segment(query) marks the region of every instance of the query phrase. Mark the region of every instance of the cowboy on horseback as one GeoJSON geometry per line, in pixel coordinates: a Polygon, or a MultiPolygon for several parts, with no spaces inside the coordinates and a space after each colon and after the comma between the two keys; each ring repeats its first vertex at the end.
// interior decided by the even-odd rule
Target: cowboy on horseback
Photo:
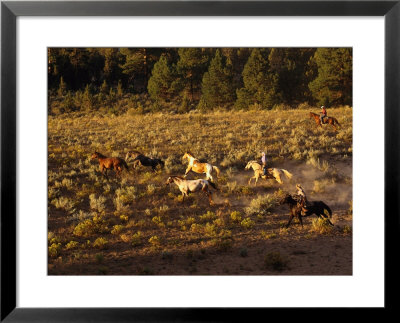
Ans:
{"type": "Polygon", "coordinates": [[[300,184],[297,184],[296,187],[297,190],[296,193],[299,197],[300,198],[299,205],[300,206],[303,213],[305,213],[309,210],[307,210],[307,205],[308,203],[306,195],[304,190],[300,184]]]}
{"type": "Polygon", "coordinates": [[[262,152],[261,163],[262,161],[263,170],[263,174],[264,176],[267,175],[267,162],[266,164],[267,159],[265,153],[266,152],[262,152]]]}
{"type": "Polygon", "coordinates": [[[327,112],[325,106],[321,106],[320,118],[321,124],[324,124],[324,118],[327,117],[327,112]]]}

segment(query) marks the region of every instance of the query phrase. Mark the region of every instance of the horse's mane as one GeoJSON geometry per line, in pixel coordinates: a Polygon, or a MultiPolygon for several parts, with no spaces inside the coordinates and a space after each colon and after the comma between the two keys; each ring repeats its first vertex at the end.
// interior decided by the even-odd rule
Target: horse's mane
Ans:
{"type": "Polygon", "coordinates": [[[318,114],[311,112],[310,111],[310,115],[316,116],[320,116],[318,114]]]}
{"type": "Polygon", "coordinates": [[[101,158],[108,158],[106,156],[96,151],[95,150],[95,154],[96,154],[101,158]]]}
{"type": "Polygon", "coordinates": [[[184,177],[176,175],[169,176],[172,178],[177,178],[182,180],[186,179],[184,177]]]}
{"type": "Polygon", "coordinates": [[[192,154],[190,151],[186,151],[185,154],[189,154],[188,155],[194,158],[193,152],[192,154]]]}

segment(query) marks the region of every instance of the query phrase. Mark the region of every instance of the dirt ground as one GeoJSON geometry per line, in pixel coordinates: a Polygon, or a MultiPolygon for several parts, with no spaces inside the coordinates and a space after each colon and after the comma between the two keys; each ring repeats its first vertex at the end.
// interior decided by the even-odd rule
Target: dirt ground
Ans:
{"type": "MultiPolygon", "coordinates": [[[[257,133],[259,128],[254,126],[254,139],[242,136],[248,143],[231,137],[227,139],[212,133],[214,144],[203,148],[210,153],[208,159],[221,167],[221,176],[217,180],[218,191],[213,191],[214,206],[210,206],[204,193],[192,193],[182,206],[180,190],[174,185],[165,186],[165,182],[170,174],[183,175],[187,164],[181,161],[182,147],[166,153],[153,144],[159,139],[158,145],[164,149],[174,147],[171,142],[182,142],[180,133],[158,124],[160,134],[148,136],[137,131],[134,121],[115,118],[103,119],[82,119],[77,118],[53,120],[49,124],[49,214],[48,219],[49,275],[352,275],[352,175],[351,134],[345,123],[351,124],[351,113],[339,119],[345,128],[337,133],[323,129],[315,129],[307,120],[296,128],[295,135],[284,118],[278,119],[273,126],[288,131],[288,143],[277,144],[277,136],[265,139],[265,146],[276,146],[276,151],[270,151],[270,166],[287,169],[294,175],[292,179],[283,178],[284,185],[272,180],[259,180],[257,186],[247,184],[254,171],[243,169],[247,161],[258,157],[252,143],[260,143],[257,133]],[[112,172],[107,180],[99,173],[97,160],[89,160],[93,150],[106,151],[119,151],[118,155],[124,157],[127,150],[134,146],[132,137],[124,137],[128,127],[135,129],[135,139],[145,146],[153,145],[153,155],[162,157],[169,156],[165,168],[154,173],[142,166],[118,177],[112,172]],[[304,227],[296,220],[286,229],[289,212],[288,205],[279,205],[279,194],[285,192],[294,193],[297,182],[302,184],[310,201],[323,200],[332,210],[332,227],[317,221],[315,214],[303,219],[304,227]],[[254,213],[246,211],[256,200],[270,196],[272,203],[265,209],[259,207],[254,213]],[[309,157],[297,159],[296,154],[303,153],[305,148],[299,145],[307,133],[309,154],[319,151],[318,159],[309,157]],[[111,145],[106,147],[108,138],[120,138],[111,145]],[[215,144],[230,149],[224,152],[215,148],[215,144]],[[242,156],[237,159],[226,160],[231,151],[233,156],[242,156]],[[104,138],[105,145],[101,141],[93,143],[93,138],[104,138]],[[248,153],[241,155],[242,147],[248,147],[248,153]],[[281,146],[288,147],[286,152],[280,152],[281,146]],[[123,122],[127,128],[118,128],[123,122]],[[224,140],[229,140],[229,146],[224,144],[224,140]],[[325,141],[324,146],[320,143],[322,137],[325,141]],[[97,128],[89,125],[96,122],[97,128]]],[[[241,127],[245,125],[239,117],[231,122],[229,113],[224,120],[220,115],[219,122],[229,128],[241,127]]],[[[205,178],[204,174],[189,173],[188,179],[205,178]]],[[[204,133],[202,139],[207,138],[208,133],[204,133]]],[[[243,116],[253,118],[252,114],[243,116]]],[[[137,118],[139,126],[142,119],[137,118]]]]}

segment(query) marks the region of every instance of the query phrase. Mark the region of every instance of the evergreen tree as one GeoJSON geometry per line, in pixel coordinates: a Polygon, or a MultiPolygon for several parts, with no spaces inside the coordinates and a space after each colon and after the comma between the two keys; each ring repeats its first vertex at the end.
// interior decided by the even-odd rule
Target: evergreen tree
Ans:
{"type": "Polygon", "coordinates": [[[283,102],[290,105],[294,105],[311,100],[311,94],[308,85],[313,75],[310,67],[308,63],[310,59],[315,52],[315,49],[309,48],[304,49],[300,48],[272,48],[268,57],[268,59],[271,71],[275,72],[278,77],[278,87],[277,92],[281,93],[283,102]]]}
{"type": "Polygon", "coordinates": [[[183,86],[186,91],[190,93],[190,98],[193,102],[196,93],[198,93],[200,89],[201,82],[203,75],[207,69],[209,58],[209,53],[206,49],[202,48],[178,48],[179,59],[177,65],[177,70],[180,75],[182,79],[183,86]]]}
{"type": "Polygon", "coordinates": [[[278,78],[277,74],[270,70],[267,57],[268,59],[269,50],[256,48],[253,49],[249,58],[243,70],[242,76],[244,85],[241,89],[237,90],[237,98],[235,106],[240,109],[247,108],[252,105],[255,104],[261,105],[264,109],[271,109],[276,103],[280,102],[281,96],[277,91],[278,89],[278,78]]]}
{"type": "Polygon", "coordinates": [[[153,67],[160,57],[163,49],[155,48],[121,48],[121,54],[124,55],[125,59],[124,63],[120,66],[123,74],[127,76],[130,87],[135,91],[141,92],[147,88],[149,78],[153,67]],[[135,83],[137,84],[135,87],[135,83]]]}
{"type": "Polygon", "coordinates": [[[167,59],[164,54],[155,65],[152,71],[152,75],[149,80],[148,85],[148,91],[151,98],[157,102],[161,101],[166,102],[170,101],[176,93],[176,74],[174,66],[169,66],[167,59]]]}
{"type": "Polygon", "coordinates": [[[64,81],[63,77],[61,76],[59,84],[58,93],[57,91],[58,95],[58,96],[62,97],[66,95],[67,89],[66,83],[64,81]]]}
{"type": "Polygon", "coordinates": [[[313,58],[318,70],[318,77],[310,83],[309,87],[314,97],[319,104],[329,105],[333,106],[338,105],[352,105],[352,48],[318,48],[313,58]]]}
{"type": "Polygon", "coordinates": [[[215,107],[225,107],[235,101],[235,89],[233,85],[232,65],[229,63],[229,59],[225,59],[225,63],[219,49],[217,50],[215,56],[211,61],[208,71],[204,74],[202,82],[202,94],[200,102],[200,108],[205,109],[211,109],[215,107]]]}

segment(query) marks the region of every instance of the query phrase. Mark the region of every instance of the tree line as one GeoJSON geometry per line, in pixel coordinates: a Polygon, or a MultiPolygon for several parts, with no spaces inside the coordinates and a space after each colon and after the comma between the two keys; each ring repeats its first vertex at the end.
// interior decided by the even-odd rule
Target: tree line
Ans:
{"type": "Polygon", "coordinates": [[[49,109],[56,108],[59,113],[75,110],[95,110],[105,106],[117,112],[128,108],[158,110],[176,109],[181,112],[186,112],[192,109],[211,110],[216,108],[237,109],[271,109],[282,105],[294,108],[301,104],[334,106],[345,105],[352,105],[352,48],[346,48],[48,48],[48,73],[49,109]]]}

